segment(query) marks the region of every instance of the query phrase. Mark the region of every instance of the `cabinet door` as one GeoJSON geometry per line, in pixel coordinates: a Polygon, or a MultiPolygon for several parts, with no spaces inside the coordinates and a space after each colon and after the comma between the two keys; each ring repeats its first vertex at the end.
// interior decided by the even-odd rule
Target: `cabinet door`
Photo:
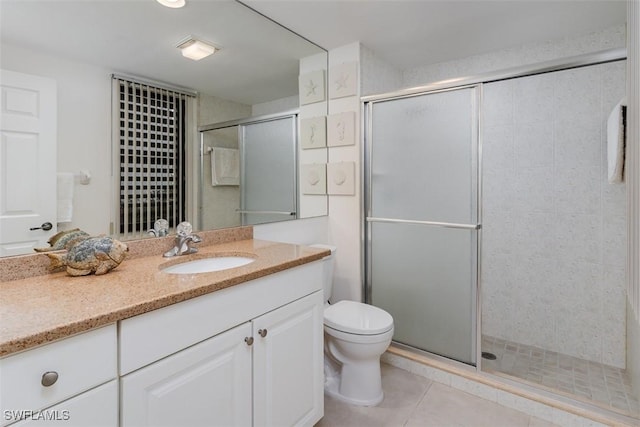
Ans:
{"type": "Polygon", "coordinates": [[[323,381],[323,300],[321,291],[312,294],[264,315],[253,321],[254,353],[254,426],[282,426],[313,425],[323,416],[324,408],[323,381]]]}
{"type": "Polygon", "coordinates": [[[251,327],[248,322],[233,329],[197,344],[123,377],[121,381],[121,426],[250,426],[252,422],[251,391],[251,362],[252,358],[251,347],[246,344],[244,339],[251,336],[251,327]]]}
{"type": "Polygon", "coordinates": [[[83,393],[73,398],[47,409],[26,414],[18,415],[17,411],[5,412],[4,417],[15,415],[15,418],[28,417],[23,421],[12,425],[12,427],[45,427],[49,426],[82,427],[90,426],[95,427],[118,427],[118,390],[117,379],[83,393]]]}

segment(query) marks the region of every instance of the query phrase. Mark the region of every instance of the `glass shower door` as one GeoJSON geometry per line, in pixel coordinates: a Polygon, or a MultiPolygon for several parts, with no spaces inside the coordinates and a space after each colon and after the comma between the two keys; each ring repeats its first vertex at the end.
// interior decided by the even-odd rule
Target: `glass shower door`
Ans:
{"type": "Polygon", "coordinates": [[[369,103],[370,134],[368,139],[367,286],[367,299],[373,304],[386,310],[393,316],[395,325],[394,341],[469,364],[476,364],[476,315],[478,208],[478,157],[477,88],[470,87],[369,103]]]}
{"type": "Polygon", "coordinates": [[[251,225],[297,218],[296,139],[297,141],[296,115],[244,125],[241,126],[241,167],[242,171],[241,184],[241,203],[242,225],[251,225]]]}

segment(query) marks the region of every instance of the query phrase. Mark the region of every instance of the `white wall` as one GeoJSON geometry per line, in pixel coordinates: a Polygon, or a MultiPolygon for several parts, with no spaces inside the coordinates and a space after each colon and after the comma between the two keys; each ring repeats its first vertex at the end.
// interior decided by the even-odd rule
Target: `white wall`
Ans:
{"type": "Polygon", "coordinates": [[[360,60],[361,66],[360,70],[361,78],[361,92],[362,96],[384,93],[404,88],[403,78],[403,74],[402,70],[395,67],[379,57],[375,52],[363,45],[360,48],[361,53],[360,60]]]}
{"type": "Polygon", "coordinates": [[[267,115],[289,111],[299,109],[299,95],[289,97],[283,98],[263,103],[257,104],[252,105],[252,117],[258,116],[267,115]]]}
{"type": "Polygon", "coordinates": [[[591,33],[578,37],[532,43],[488,53],[426,66],[403,70],[404,87],[411,87],[456,77],[472,76],[493,71],[567,57],[613,48],[625,47],[625,26],[621,25],[600,31],[591,33]]]}
{"type": "Polygon", "coordinates": [[[318,243],[323,244],[328,243],[328,223],[329,221],[327,216],[321,216],[312,218],[300,219],[292,221],[285,221],[273,223],[257,225],[253,226],[253,235],[255,239],[275,241],[296,244],[309,245],[318,243]]]}
{"type": "Polygon", "coordinates": [[[76,184],[74,188],[74,209],[73,222],[63,224],[61,228],[66,229],[78,227],[92,234],[109,233],[113,197],[111,191],[111,70],[58,58],[10,45],[1,44],[1,67],[5,69],[54,79],[57,83],[58,124],[57,141],[57,171],[62,172],[78,172],[84,168],[92,174],[90,185],[76,184]]]}
{"type": "MultiPolygon", "coordinates": [[[[361,207],[363,195],[361,186],[361,145],[360,126],[356,126],[356,144],[351,146],[329,147],[329,162],[355,162],[355,195],[329,196],[329,242],[337,247],[332,300],[337,301],[344,299],[362,301],[362,276],[361,272],[362,250],[360,242],[361,228],[361,207]]],[[[357,62],[359,68],[360,56],[360,43],[353,43],[348,45],[329,51],[329,71],[332,67],[344,63],[357,62]]],[[[356,123],[360,123],[360,85],[358,85],[357,95],[329,100],[329,114],[353,111],[356,116],[356,123]]],[[[329,75],[329,84],[331,84],[331,75],[329,75]]]]}

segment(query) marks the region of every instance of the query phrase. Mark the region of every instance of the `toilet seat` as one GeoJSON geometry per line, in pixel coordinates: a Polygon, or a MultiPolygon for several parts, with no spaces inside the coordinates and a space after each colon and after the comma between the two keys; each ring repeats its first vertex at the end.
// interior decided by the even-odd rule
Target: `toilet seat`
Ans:
{"type": "Polygon", "coordinates": [[[393,329],[393,319],[389,313],[377,307],[354,301],[344,300],[329,306],[324,311],[324,325],[336,331],[349,334],[364,335],[375,335],[384,334],[393,329]]]}

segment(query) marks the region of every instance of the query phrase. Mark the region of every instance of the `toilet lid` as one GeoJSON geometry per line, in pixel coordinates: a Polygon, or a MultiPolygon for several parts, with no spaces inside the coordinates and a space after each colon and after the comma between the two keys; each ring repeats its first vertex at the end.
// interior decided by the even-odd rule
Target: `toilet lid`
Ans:
{"type": "Polygon", "coordinates": [[[324,310],[324,324],[329,327],[344,332],[362,335],[372,335],[386,332],[392,328],[393,324],[393,319],[389,313],[377,307],[358,302],[345,300],[329,306],[324,310]]]}

